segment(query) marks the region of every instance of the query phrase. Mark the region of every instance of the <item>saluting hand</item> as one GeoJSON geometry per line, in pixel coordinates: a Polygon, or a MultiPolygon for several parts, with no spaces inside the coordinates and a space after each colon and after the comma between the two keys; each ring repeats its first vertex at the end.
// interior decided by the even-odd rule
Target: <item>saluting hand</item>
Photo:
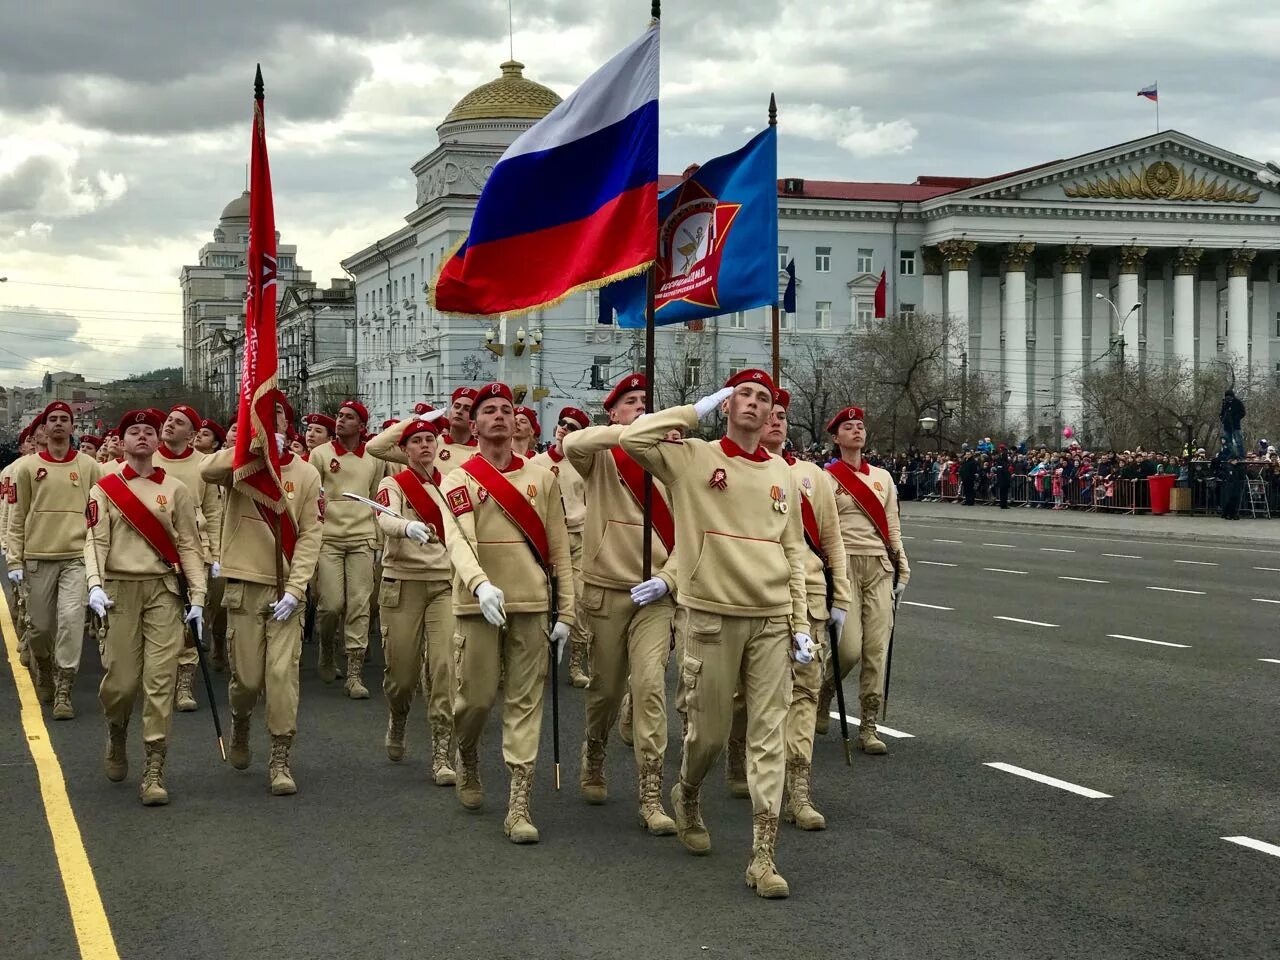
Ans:
{"type": "Polygon", "coordinates": [[[430,423],[443,417],[448,413],[448,409],[433,410],[423,414],[417,415],[414,419],[421,422],[430,423]]]}
{"type": "Polygon", "coordinates": [[[694,404],[696,414],[701,419],[717,409],[726,400],[733,394],[735,388],[725,387],[711,395],[703,397],[694,404]]]}

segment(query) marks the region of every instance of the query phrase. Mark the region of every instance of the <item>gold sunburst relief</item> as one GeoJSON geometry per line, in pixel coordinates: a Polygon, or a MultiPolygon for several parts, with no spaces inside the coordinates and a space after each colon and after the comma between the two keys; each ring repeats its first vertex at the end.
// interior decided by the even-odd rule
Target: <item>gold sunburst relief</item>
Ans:
{"type": "Polygon", "coordinates": [[[1148,165],[1144,164],[1137,173],[1131,168],[1126,172],[1104,175],[1063,185],[1064,195],[1070,198],[1105,199],[1136,199],[1184,201],[1256,203],[1261,193],[1229,182],[1215,176],[1211,181],[1208,174],[1200,175],[1162,160],[1148,165]]]}

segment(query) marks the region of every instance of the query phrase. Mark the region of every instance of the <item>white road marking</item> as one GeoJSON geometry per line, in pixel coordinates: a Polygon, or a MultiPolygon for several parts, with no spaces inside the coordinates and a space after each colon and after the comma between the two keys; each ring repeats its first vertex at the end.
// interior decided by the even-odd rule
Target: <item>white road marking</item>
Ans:
{"type": "Polygon", "coordinates": [[[990,547],[1007,548],[1012,549],[1016,549],[1015,545],[992,543],[983,543],[982,545],[990,547]]]}
{"type": "Polygon", "coordinates": [[[1231,837],[1223,837],[1220,839],[1275,856],[1280,857],[1280,846],[1267,843],[1251,838],[1243,836],[1235,836],[1231,837]]]}
{"type": "Polygon", "coordinates": [[[1146,589],[1163,592],[1170,592],[1182,594],[1199,595],[1205,595],[1205,591],[1190,590],[1186,589],[1151,586],[1147,586],[1146,589]]]}
{"type": "Polygon", "coordinates": [[[1260,658],[1258,662],[1264,662],[1271,663],[1280,664],[1280,659],[1264,658],[1260,658]]]}
{"type": "Polygon", "coordinates": [[[919,560],[918,563],[925,565],[930,565],[953,568],[958,564],[941,562],[919,560]]]}
{"type": "Polygon", "coordinates": [[[946,611],[953,611],[954,607],[943,606],[920,602],[912,601],[900,601],[901,604],[930,609],[946,611]]]}
{"type": "Polygon", "coordinates": [[[1128,640],[1150,644],[1179,648],[1190,648],[1189,645],[1180,644],[1137,637],[1135,636],[1115,634],[1109,634],[1108,637],[1128,640]]]}
{"type": "Polygon", "coordinates": [[[1050,623],[1018,618],[1014,617],[996,615],[994,619],[1042,627],[1055,628],[1060,625],[1050,623]]]}
{"type": "Polygon", "coordinates": [[[947,539],[934,538],[933,542],[945,543],[952,544],[962,544],[962,541],[947,539]]]}
{"type": "Polygon", "coordinates": [[[1141,556],[1131,555],[1114,554],[1108,553],[1103,553],[1102,556],[1109,557],[1117,558],[1136,559],[1143,559],[1141,556]]]}
{"type": "Polygon", "coordinates": [[[1258,602],[1274,604],[1280,604],[1280,600],[1261,598],[1253,598],[1254,602],[1258,602]]]}
{"type": "Polygon", "coordinates": [[[990,762],[983,765],[1009,773],[1065,790],[1092,799],[1110,798],[1110,795],[1098,791],[1002,762],[990,762]]]}
{"type": "MultiPolygon", "coordinates": [[[[884,726],[877,722],[876,727],[876,731],[894,738],[901,739],[910,739],[915,738],[915,735],[884,726]]],[[[860,719],[852,716],[845,716],[849,723],[854,726],[860,726],[860,719]]],[[[838,721],[840,716],[839,711],[831,711],[830,714],[831,719],[838,721]]]]}
{"type": "Polygon", "coordinates": [[[1280,568],[1266,567],[1258,567],[1256,566],[1252,568],[1255,570],[1267,572],[1280,572],[1280,568]]]}
{"type": "Polygon", "coordinates": [[[1217,562],[1210,562],[1186,560],[1174,560],[1175,563],[1193,565],[1217,566],[1217,562]]]}
{"type": "Polygon", "coordinates": [[[1058,548],[1039,548],[1041,552],[1075,553],[1077,551],[1074,550],[1058,548]]]}
{"type": "Polygon", "coordinates": [[[1109,584],[1111,581],[1079,577],[1063,576],[1059,576],[1058,579],[1077,582],[1084,582],[1098,584],[1109,584]]]}
{"type": "Polygon", "coordinates": [[[907,536],[903,535],[900,539],[905,540],[911,540],[915,539],[914,536],[907,536]]]}
{"type": "Polygon", "coordinates": [[[1027,571],[1021,571],[998,568],[983,568],[985,571],[1019,575],[1027,575],[1027,571]]]}

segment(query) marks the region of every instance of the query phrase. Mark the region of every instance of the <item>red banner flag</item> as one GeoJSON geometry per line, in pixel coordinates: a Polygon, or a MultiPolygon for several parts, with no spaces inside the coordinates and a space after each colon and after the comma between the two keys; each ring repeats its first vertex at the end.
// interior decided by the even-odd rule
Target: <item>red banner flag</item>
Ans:
{"type": "Polygon", "coordinates": [[[247,284],[245,341],[238,408],[236,445],[233,462],[234,480],[246,495],[278,512],[285,507],[278,452],[275,444],[277,383],[277,251],[272,192],[265,134],[263,77],[259,65],[256,76],[251,152],[249,245],[246,258],[247,284]]]}
{"type": "Polygon", "coordinates": [[[887,270],[882,270],[874,295],[874,317],[881,320],[887,316],[886,306],[887,296],[887,270]]]}

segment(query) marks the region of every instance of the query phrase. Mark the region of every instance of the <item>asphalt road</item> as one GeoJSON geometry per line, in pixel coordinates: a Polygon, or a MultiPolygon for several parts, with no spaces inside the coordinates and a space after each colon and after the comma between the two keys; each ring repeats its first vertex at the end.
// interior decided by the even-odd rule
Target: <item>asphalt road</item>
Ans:
{"type": "MultiPolygon", "coordinates": [[[[1279,940],[1280,856],[1222,839],[1237,836],[1280,846],[1280,769],[1273,737],[1280,715],[1280,642],[1276,629],[1280,595],[1280,551],[1010,529],[969,519],[907,523],[914,577],[899,616],[889,712],[888,758],[857,756],[847,769],[834,728],[816,750],[816,792],[830,829],[810,835],[783,825],[777,859],[793,890],[790,901],[761,902],[742,883],[750,836],[750,805],[729,799],[718,777],[703,790],[714,853],[696,860],[673,838],[650,838],[634,824],[634,765],[620,742],[610,746],[610,803],[589,808],[575,792],[582,694],[562,689],[564,790],[553,792],[548,722],[533,809],[543,843],[518,849],[501,836],[505,789],[495,722],[482,752],[488,807],[475,816],[430,782],[423,715],[415,703],[407,760],[392,765],[381,748],[386,712],[379,694],[355,704],[315,679],[313,646],[304,652],[296,798],[272,798],[266,789],[265,736],[257,716],[254,765],[243,774],[217,763],[208,710],[176,716],[167,778],[172,805],[147,811],[136,800],[142,745],[131,739],[131,776],[118,786],[102,776],[97,651],[89,650],[75,696],[78,720],[47,725],[119,957],[524,957],[1230,958],[1275,957],[1279,940]],[[1057,786],[990,766],[994,762],[1064,783],[1057,786]]],[[[35,770],[5,657],[0,693],[0,958],[81,956],[35,770]]],[[[679,764],[674,724],[667,785],[679,764]]]]}

